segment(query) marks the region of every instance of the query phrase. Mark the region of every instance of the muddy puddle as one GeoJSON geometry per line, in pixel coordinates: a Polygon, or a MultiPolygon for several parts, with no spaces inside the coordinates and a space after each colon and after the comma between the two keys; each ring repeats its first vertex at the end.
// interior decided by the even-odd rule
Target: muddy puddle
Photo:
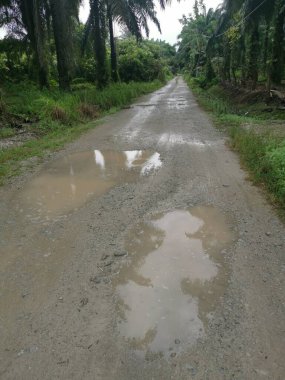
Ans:
{"type": "Polygon", "coordinates": [[[161,167],[162,163],[159,153],[144,151],[126,151],[120,152],[95,150],[90,152],[81,152],[66,156],[52,163],[38,176],[33,179],[21,194],[18,204],[18,208],[19,212],[26,215],[31,222],[37,223],[57,216],[66,217],[69,212],[81,206],[89,199],[103,194],[118,184],[134,181],[138,178],[152,173],[161,167]]]}
{"type": "Polygon", "coordinates": [[[203,336],[209,319],[225,289],[228,279],[228,271],[224,259],[224,250],[234,242],[234,236],[229,226],[228,220],[222,212],[212,207],[197,207],[187,211],[174,211],[155,217],[150,223],[139,225],[129,234],[126,244],[126,248],[129,254],[127,261],[113,281],[113,285],[118,297],[118,331],[138,353],[149,352],[162,354],[167,357],[173,357],[185,350],[199,338],[203,336]]]}

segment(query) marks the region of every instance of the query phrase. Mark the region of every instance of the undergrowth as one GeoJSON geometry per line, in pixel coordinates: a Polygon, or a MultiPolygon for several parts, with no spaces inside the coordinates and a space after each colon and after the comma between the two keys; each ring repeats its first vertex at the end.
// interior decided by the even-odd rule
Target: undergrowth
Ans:
{"type": "Polygon", "coordinates": [[[230,99],[226,91],[221,86],[214,86],[207,90],[200,88],[191,78],[186,78],[189,86],[193,91],[202,107],[211,113],[217,127],[226,131],[231,138],[231,142],[232,148],[239,152],[242,161],[250,172],[254,182],[262,185],[267,189],[271,199],[279,205],[284,217],[285,204],[285,135],[273,135],[271,131],[273,123],[281,118],[280,123],[284,123],[284,114],[277,111],[271,115],[272,119],[268,120],[268,114],[258,110],[262,110],[265,105],[256,103],[252,107],[247,104],[238,104],[234,102],[234,99],[230,99]],[[263,126],[261,133],[245,126],[258,125],[263,126]]]}
{"type": "MultiPolygon", "coordinates": [[[[48,90],[39,90],[37,86],[31,82],[27,82],[2,87],[2,93],[4,93],[6,112],[24,119],[38,119],[42,122],[45,121],[45,129],[47,125],[46,121],[57,121],[62,124],[69,125],[75,122],[82,121],[82,116],[84,116],[84,110],[88,110],[85,116],[90,116],[90,108],[95,107],[98,112],[107,111],[114,107],[118,108],[130,103],[132,99],[155,90],[161,86],[161,82],[156,81],[148,83],[139,83],[137,82],[112,84],[102,90],[97,90],[95,86],[88,84],[88,86],[74,85],[72,91],[65,93],[55,88],[48,90]]],[[[41,123],[36,127],[41,128],[41,123]]]]}
{"type": "Polygon", "coordinates": [[[131,103],[134,98],[154,91],[164,84],[159,81],[145,83],[134,82],[113,84],[100,91],[93,85],[74,85],[72,92],[64,93],[55,88],[48,90],[40,90],[32,83],[28,82],[4,86],[1,90],[3,111],[0,115],[0,138],[11,137],[14,133],[13,124],[17,121],[36,136],[36,140],[31,140],[18,147],[0,150],[0,184],[4,182],[6,178],[19,173],[21,167],[20,162],[31,157],[42,157],[49,151],[60,149],[64,144],[73,140],[85,131],[95,127],[93,120],[107,113],[111,113],[131,103]]]}
{"type": "Polygon", "coordinates": [[[255,181],[258,183],[264,184],[283,209],[285,211],[285,140],[281,141],[269,135],[258,135],[254,132],[241,130],[243,129],[236,127],[230,129],[230,135],[232,139],[232,147],[239,152],[243,161],[251,172],[255,181]]]}
{"type": "Polygon", "coordinates": [[[4,128],[0,128],[0,138],[6,138],[14,136],[14,132],[12,128],[6,127],[2,127],[4,128]]]}

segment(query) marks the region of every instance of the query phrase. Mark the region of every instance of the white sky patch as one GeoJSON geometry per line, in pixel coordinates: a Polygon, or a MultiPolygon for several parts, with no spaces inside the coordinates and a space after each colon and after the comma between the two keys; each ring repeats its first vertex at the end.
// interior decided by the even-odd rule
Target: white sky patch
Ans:
{"type": "Polygon", "coordinates": [[[70,176],[74,176],[74,170],[72,165],[70,165],[70,176]]]}
{"type": "MultiPolygon", "coordinates": [[[[182,28],[182,26],[178,20],[182,18],[183,14],[187,16],[188,14],[193,12],[194,0],[181,0],[179,4],[177,1],[173,0],[171,4],[166,7],[165,11],[161,10],[157,5],[157,15],[161,25],[162,34],[160,34],[156,27],[153,23],[149,22],[150,30],[150,34],[149,38],[159,39],[164,40],[170,44],[174,44],[177,42],[177,38],[182,28]]],[[[80,19],[83,23],[87,20],[89,12],[89,0],[84,0],[83,5],[80,10],[80,19]]],[[[210,8],[215,8],[224,1],[222,0],[205,0],[205,4],[208,10],[210,8]]],[[[117,26],[114,34],[119,35],[119,29],[117,26]]]]}
{"type": "Polygon", "coordinates": [[[89,14],[90,7],[89,4],[89,0],[83,0],[81,7],[80,6],[79,17],[80,21],[84,23],[87,21],[89,14]]]}
{"type": "Polygon", "coordinates": [[[6,33],[5,27],[1,27],[0,30],[0,39],[3,39],[5,37],[6,33]]]}
{"type": "Polygon", "coordinates": [[[103,155],[100,150],[94,150],[94,157],[96,165],[97,165],[102,169],[100,170],[105,170],[105,160],[103,155]]]}
{"type": "Polygon", "coordinates": [[[126,151],[124,152],[126,156],[127,160],[126,164],[127,168],[132,168],[134,166],[134,162],[139,159],[142,155],[142,151],[140,150],[141,151],[135,150],[137,151],[126,151]]]}

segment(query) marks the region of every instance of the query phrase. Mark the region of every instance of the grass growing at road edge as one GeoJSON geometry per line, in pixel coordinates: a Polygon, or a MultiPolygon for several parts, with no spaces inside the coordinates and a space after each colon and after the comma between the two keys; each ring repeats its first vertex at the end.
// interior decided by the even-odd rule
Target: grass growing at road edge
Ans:
{"type": "MultiPolygon", "coordinates": [[[[238,105],[228,98],[226,94],[221,87],[216,86],[207,90],[202,89],[198,86],[190,78],[186,78],[187,83],[194,93],[202,107],[212,114],[216,126],[226,131],[231,138],[231,144],[233,149],[239,152],[242,162],[251,173],[251,177],[255,183],[263,185],[267,190],[270,197],[279,206],[284,216],[285,206],[285,139],[284,135],[277,135],[272,133],[270,126],[280,117],[278,113],[272,114],[272,120],[268,119],[268,114],[258,113],[252,116],[246,116],[246,105],[238,105]],[[253,129],[244,126],[260,125],[262,132],[258,132],[253,129]]],[[[284,119],[279,122],[284,124],[284,119]]]]}
{"type": "Polygon", "coordinates": [[[129,104],[137,97],[159,89],[164,84],[159,81],[146,83],[142,82],[121,83],[113,84],[100,91],[93,85],[86,83],[74,86],[72,92],[64,93],[55,88],[41,91],[31,81],[18,84],[12,84],[1,89],[1,100],[3,104],[0,125],[0,138],[12,137],[14,133],[11,126],[16,120],[24,123],[23,126],[36,135],[36,139],[28,141],[21,146],[0,150],[0,184],[4,183],[7,178],[18,174],[21,170],[21,161],[34,157],[40,158],[53,151],[60,149],[67,143],[77,138],[84,132],[95,127],[94,120],[107,113],[111,113],[129,104]]]}

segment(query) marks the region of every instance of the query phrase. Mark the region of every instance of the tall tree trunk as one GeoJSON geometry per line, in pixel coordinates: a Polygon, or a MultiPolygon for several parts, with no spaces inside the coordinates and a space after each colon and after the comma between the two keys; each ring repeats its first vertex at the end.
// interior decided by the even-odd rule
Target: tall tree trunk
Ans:
{"type": "Polygon", "coordinates": [[[39,83],[41,87],[49,87],[48,78],[48,68],[47,55],[46,51],[47,47],[45,41],[43,22],[40,12],[40,3],[39,5],[40,0],[33,0],[33,12],[34,26],[35,44],[36,48],[39,74],[39,83]]]}
{"type": "Polygon", "coordinates": [[[197,77],[198,75],[198,67],[200,59],[200,53],[196,53],[194,59],[193,67],[192,70],[192,74],[191,74],[193,77],[197,77]]]}
{"type": "Polygon", "coordinates": [[[242,39],[240,38],[232,44],[230,45],[231,55],[231,75],[234,85],[237,85],[237,81],[236,72],[238,69],[239,68],[242,56],[242,39]]]}
{"type": "Polygon", "coordinates": [[[72,29],[71,24],[72,26],[71,14],[69,10],[68,3],[69,0],[50,0],[50,5],[52,17],[53,29],[55,41],[57,58],[57,64],[59,79],[59,88],[66,91],[70,90],[70,85],[72,76],[73,64],[73,56],[72,29]]]}
{"type": "Polygon", "coordinates": [[[273,41],[272,57],[272,61],[270,71],[270,78],[272,83],[276,84],[280,84],[282,80],[284,68],[284,22],[285,12],[284,8],[281,12],[282,5],[284,7],[284,3],[283,0],[277,1],[276,10],[273,41]]]}
{"type": "Polygon", "coordinates": [[[20,8],[23,22],[27,30],[29,40],[30,40],[34,53],[36,66],[38,71],[38,76],[39,84],[41,88],[49,86],[48,81],[48,72],[47,51],[45,33],[44,26],[44,22],[41,15],[41,4],[40,0],[20,0],[20,8]]]}
{"type": "Polygon", "coordinates": [[[241,52],[240,57],[241,77],[241,84],[244,88],[246,84],[246,50],[245,41],[245,37],[243,34],[241,37],[240,44],[240,48],[241,52]]]}
{"type": "Polygon", "coordinates": [[[211,58],[210,55],[207,55],[206,68],[206,79],[207,83],[211,83],[211,82],[215,77],[216,76],[211,62],[211,58]]]}
{"type": "Polygon", "coordinates": [[[222,78],[224,82],[230,82],[231,80],[231,51],[230,46],[227,40],[224,40],[224,51],[223,56],[224,54],[223,71],[223,78],[222,78]]]}
{"type": "Polygon", "coordinates": [[[266,20],[266,28],[264,42],[263,60],[263,74],[266,75],[268,71],[268,56],[269,40],[270,22],[269,20],[266,20]]]}
{"type": "Polygon", "coordinates": [[[94,47],[96,63],[96,80],[98,88],[102,88],[107,85],[109,79],[107,63],[106,54],[105,38],[104,21],[103,22],[104,15],[102,15],[103,10],[103,6],[100,2],[100,0],[91,0],[91,6],[93,7],[94,23],[94,47]]]}
{"type": "Polygon", "coordinates": [[[115,41],[114,35],[113,24],[112,13],[111,6],[112,5],[108,4],[107,9],[107,15],[109,27],[110,46],[111,54],[111,75],[112,79],[114,82],[118,82],[119,78],[118,72],[117,61],[117,57],[115,41]]]}
{"type": "Polygon", "coordinates": [[[259,48],[259,26],[258,22],[254,22],[251,29],[249,45],[249,56],[248,75],[248,79],[250,82],[252,91],[256,89],[256,87],[258,79],[258,70],[259,48]]]}

